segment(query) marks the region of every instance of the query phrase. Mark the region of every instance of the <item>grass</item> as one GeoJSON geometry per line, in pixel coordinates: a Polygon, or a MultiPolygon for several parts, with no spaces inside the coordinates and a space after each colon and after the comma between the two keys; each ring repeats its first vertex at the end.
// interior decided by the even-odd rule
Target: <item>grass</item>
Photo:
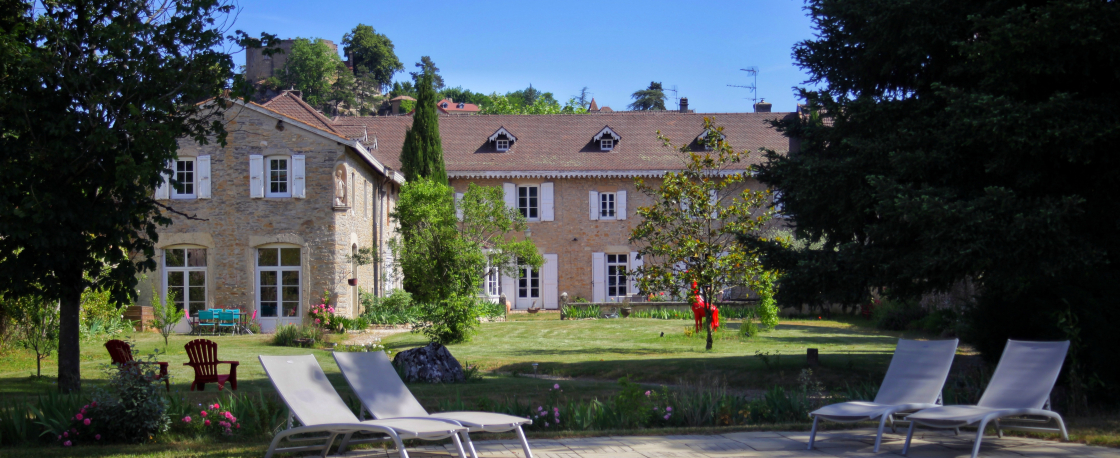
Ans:
{"type": "MultiPolygon", "coordinates": [[[[745,339],[738,335],[739,322],[726,322],[716,335],[713,350],[705,350],[705,335],[685,336],[685,330],[692,327],[692,321],[633,318],[590,320],[558,320],[558,313],[536,314],[511,314],[509,321],[489,324],[470,343],[448,346],[454,355],[480,366],[484,371],[510,373],[533,373],[532,363],[538,363],[537,373],[566,377],[611,380],[628,375],[637,381],[658,384],[676,384],[684,374],[722,377],[732,388],[763,389],[777,383],[792,382],[805,365],[807,348],[819,348],[822,367],[814,370],[827,386],[881,379],[899,336],[918,337],[922,334],[873,331],[851,322],[818,320],[786,321],[771,332],[745,339]],[[757,356],[756,351],[768,354],[768,362],[757,356]]],[[[395,351],[423,345],[423,337],[413,334],[399,334],[383,339],[382,344],[395,351]]]]}
{"type": "MultiPolygon", "coordinates": [[[[716,334],[713,351],[704,350],[705,336],[685,336],[691,321],[646,319],[559,320],[559,314],[544,312],[536,314],[511,314],[508,321],[483,324],[472,342],[448,347],[457,358],[484,369],[481,381],[457,385],[411,384],[410,388],[426,407],[435,411],[440,402],[461,399],[470,407],[478,397],[500,397],[515,393],[527,402],[541,398],[556,380],[515,376],[534,372],[531,363],[538,362],[538,374],[573,378],[560,381],[570,399],[605,398],[617,392],[616,379],[629,374],[635,381],[656,385],[722,379],[732,391],[760,390],[775,385],[795,386],[798,373],[805,367],[806,348],[819,348],[821,366],[813,371],[826,387],[837,389],[846,384],[879,383],[899,337],[927,337],[917,332],[883,332],[870,329],[867,322],[858,318],[823,320],[785,320],[773,331],[749,339],[737,336],[739,322],[724,322],[724,330],[716,334]]],[[[198,456],[261,456],[268,443],[258,438],[226,442],[185,438],[168,438],[149,445],[90,446],[67,449],[52,447],[4,448],[3,456],[198,456]]],[[[334,386],[345,398],[350,391],[327,350],[271,346],[269,335],[204,337],[218,342],[220,359],[238,361],[239,393],[274,392],[257,359],[257,355],[314,354],[334,386]]],[[[53,389],[57,360],[52,356],[43,362],[44,378],[32,378],[35,366],[34,355],[24,350],[10,349],[0,355],[0,396],[7,400],[31,397],[53,389]]],[[[159,361],[171,361],[172,391],[190,402],[209,402],[217,397],[216,387],[210,384],[205,392],[187,392],[194,371],[181,364],[187,360],[182,345],[198,337],[173,335],[167,348],[157,333],[133,333],[137,356],[160,350],[159,361]]],[[[1120,447],[1120,420],[1112,416],[1067,419],[1074,441],[1120,447]]],[[[82,375],[85,386],[105,383],[100,368],[110,361],[101,339],[82,342],[82,375]]],[[[682,428],[664,430],[598,431],[587,433],[534,433],[534,437],[621,434],[682,434],[682,428]]],[[[421,335],[399,334],[383,339],[382,343],[394,352],[426,344],[421,335]]],[[[707,433],[748,430],[752,427],[702,428],[690,432],[707,433]]],[[[763,429],[803,429],[806,424],[763,425],[763,429]]],[[[966,346],[959,357],[974,358],[966,346]]]]}

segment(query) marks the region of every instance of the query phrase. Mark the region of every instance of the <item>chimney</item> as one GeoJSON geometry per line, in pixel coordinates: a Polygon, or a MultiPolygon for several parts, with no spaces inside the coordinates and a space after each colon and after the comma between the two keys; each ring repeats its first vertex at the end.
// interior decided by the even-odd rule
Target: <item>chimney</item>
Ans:
{"type": "Polygon", "coordinates": [[[772,104],[768,103],[764,99],[760,99],[760,101],[754,105],[755,111],[757,113],[767,113],[771,112],[772,104]]]}
{"type": "Polygon", "coordinates": [[[688,105],[688,98],[683,96],[680,100],[680,107],[679,111],[682,113],[687,113],[689,112],[688,105]]]}

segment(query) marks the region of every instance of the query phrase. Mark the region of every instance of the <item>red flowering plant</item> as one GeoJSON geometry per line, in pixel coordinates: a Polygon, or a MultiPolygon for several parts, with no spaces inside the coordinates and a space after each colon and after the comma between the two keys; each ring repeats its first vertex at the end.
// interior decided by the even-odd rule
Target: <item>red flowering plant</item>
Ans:
{"type": "Polygon", "coordinates": [[[237,434],[242,427],[238,419],[230,410],[222,407],[220,403],[216,403],[203,405],[197,410],[197,414],[189,414],[175,420],[177,429],[195,432],[199,434],[228,437],[237,434]]]}

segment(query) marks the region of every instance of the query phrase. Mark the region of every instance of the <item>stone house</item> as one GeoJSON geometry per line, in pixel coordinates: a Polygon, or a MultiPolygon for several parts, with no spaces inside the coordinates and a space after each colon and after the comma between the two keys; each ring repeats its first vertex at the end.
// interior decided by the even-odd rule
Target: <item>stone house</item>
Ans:
{"type": "MultiPolygon", "coordinates": [[[[503,187],[507,206],[518,208],[529,221],[527,235],[531,237],[547,261],[540,271],[524,268],[517,278],[489,274],[482,294],[496,299],[502,293],[519,309],[532,307],[557,308],[561,292],[595,302],[619,301],[636,294],[634,283],[624,272],[642,265],[636,251],[640,248],[628,242],[632,229],[639,223],[634,209],[651,204],[650,198],[636,191],[634,180],[641,177],[654,186],[666,171],[682,169],[683,159],[678,151],[663,146],[657,138],[658,130],[678,145],[686,142],[694,150],[704,150],[698,139],[704,135],[703,117],[713,117],[735,149],[757,151],[761,146],[785,154],[797,145],[768,126],[768,120],[794,115],[790,113],[746,113],[700,114],[689,112],[599,112],[580,115],[444,115],[439,118],[446,168],[457,195],[463,193],[469,183],[503,187]]],[[[412,118],[408,116],[336,117],[332,126],[352,138],[364,136],[372,154],[386,166],[399,169],[399,153],[412,118]]],[[[744,165],[758,162],[761,156],[753,153],[744,165]]],[[[760,190],[763,186],[752,178],[747,185],[760,190]]]]}
{"type": "MultiPolygon", "coordinates": [[[[307,315],[309,306],[327,292],[338,313],[350,317],[360,314],[359,290],[380,294],[399,285],[379,264],[357,266],[350,256],[363,248],[374,248],[382,255],[394,230],[388,216],[404,176],[373,155],[362,135],[348,136],[290,91],[262,104],[238,102],[223,115],[229,133],[227,146],[181,140],[178,158],[172,166],[178,186],[163,185],[155,191],[156,199],[184,214],[166,213],[174,223],[158,230],[157,268],[142,284],[141,297],[170,295],[191,314],[203,309],[239,307],[247,314],[255,313],[265,332],[287,323],[300,323],[307,315]]],[[[178,330],[188,330],[184,322],[178,330]]]]}

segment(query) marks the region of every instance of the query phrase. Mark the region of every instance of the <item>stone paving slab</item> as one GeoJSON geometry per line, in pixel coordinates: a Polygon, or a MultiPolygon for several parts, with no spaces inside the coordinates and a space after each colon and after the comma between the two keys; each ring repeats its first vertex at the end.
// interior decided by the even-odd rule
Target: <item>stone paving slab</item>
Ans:
{"type": "MultiPolygon", "coordinates": [[[[740,432],[715,435],[636,436],[614,436],[586,438],[529,440],[535,458],[824,458],[899,457],[904,443],[905,434],[885,434],[880,452],[874,453],[874,429],[818,432],[814,450],[807,450],[808,432],[740,432]]],[[[979,456],[988,458],[1120,458],[1120,449],[1109,448],[1018,437],[999,438],[992,436],[984,438],[979,456]]],[[[922,431],[916,432],[907,458],[966,458],[970,456],[975,432],[956,435],[951,431],[922,431]]],[[[519,442],[514,440],[483,440],[473,442],[480,458],[525,458],[519,442]]],[[[409,447],[408,452],[411,458],[446,458],[458,456],[451,444],[409,447]]],[[[373,449],[353,451],[334,456],[338,458],[395,458],[399,456],[395,450],[373,449]]]]}

